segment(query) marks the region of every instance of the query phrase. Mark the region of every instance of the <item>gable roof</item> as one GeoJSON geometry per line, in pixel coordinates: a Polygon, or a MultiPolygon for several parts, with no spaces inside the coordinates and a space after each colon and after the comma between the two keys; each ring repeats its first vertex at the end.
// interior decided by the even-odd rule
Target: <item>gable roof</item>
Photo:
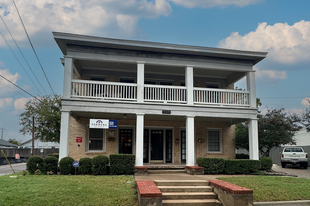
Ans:
{"type": "Polygon", "coordinates": [[[10,143],[10,142],[0,139],[0,146],[7,147],[18,147],[18,145],[10,143]]]}

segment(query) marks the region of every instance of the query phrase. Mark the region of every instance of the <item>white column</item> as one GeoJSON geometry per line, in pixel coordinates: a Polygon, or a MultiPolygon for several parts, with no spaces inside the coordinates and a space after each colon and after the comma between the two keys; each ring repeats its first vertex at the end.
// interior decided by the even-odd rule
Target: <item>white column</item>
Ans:
{"type": "Polygon", "coordinates": [[[195,166],[195,146],[194,129],[194,116],[187,116],[186,121],[186,166],[195,166]]]}
{"type": "Polygon", "coordinates": [[[249,99],[250,107],[255,108],[256,108],[256,96],[255,79],[255,71],[251,72],[248,72],[246,77],[247,85],[247,91],[249,91],[249,99]]]}
{"type": "Polygon", "coordinates": [[[143,102],[144,100],[144,62],[137,62],[137,102],[143,102]]]}
{"type": "Polygon", "coordinates": [[[144,128],[144,114],[142,113],[137,113],[136,116],[136,166],[143,166],[143,146],[144,128]]]}
{"type": "Polygon", "coordinates": [[[185,71],[185,80],[186,90],[187,104],[192,105],[193,105],[193,80],[194,82],[193,77],[193,66],[186,66],[185,71]]]}
{"type": "Polygon", "coordinates": [[[61,110],[61,120],[60,137],[60,141],[59,156],[59,160],[61,160],[63,158],[68,156],[69,150],[69,139],[70,121],[70,111],[68,110],[61,110]]]}
{"type": "Polygon", "coordinates": [[[249,141],[249,149],[250,159],[257,160],[259,160],[259,149],[258,132],[258,123],[257,119],[252,119],[248,121],[249,141]]]}
{"type": "Polygon", "coordinates": [[[64,74],[63,92],[63,97],[66,98],[70,98],[71,94],[71,84],[73,73],[73,69],[74,65],[73,64],[73,60],[72,58],[68,58],[66,57],[65,59],[64,74]]]}

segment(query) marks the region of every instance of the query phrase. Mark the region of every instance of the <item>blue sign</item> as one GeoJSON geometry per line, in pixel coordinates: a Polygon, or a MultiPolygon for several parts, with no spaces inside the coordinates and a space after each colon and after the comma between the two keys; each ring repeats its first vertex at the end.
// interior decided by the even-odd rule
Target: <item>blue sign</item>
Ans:
{"type": "Polygon", "coordinates": [[[73,167],[79,167],[79,162],[78,161],[74,161],[73,163],[73,167]]]}
{"type": "Polygon", "coordinates": [[[117,129],[117,120],[109,120],[109,129],[117,129]]]}

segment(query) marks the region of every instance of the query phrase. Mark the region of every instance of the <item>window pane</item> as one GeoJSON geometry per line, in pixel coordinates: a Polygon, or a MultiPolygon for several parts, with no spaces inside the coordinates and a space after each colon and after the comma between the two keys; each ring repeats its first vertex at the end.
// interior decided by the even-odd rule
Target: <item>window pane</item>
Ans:
{"type": "Polygon", "coordinates": [[[103,133],[104,133],[103,129],[89,129],[89,150],[103,150],[103,133]]]}
{"type": "Polygon", "coordinates": [[[210,130],[212,131],[208,131],[208,151],[219,152],[220,150],[220,131],[210,130]]]}

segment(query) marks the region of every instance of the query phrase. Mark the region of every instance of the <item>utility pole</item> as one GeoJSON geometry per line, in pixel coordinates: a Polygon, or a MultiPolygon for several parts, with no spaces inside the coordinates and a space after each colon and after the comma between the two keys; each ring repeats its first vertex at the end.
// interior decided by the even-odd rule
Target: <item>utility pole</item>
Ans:
{"type": "Polygon", "coordinates": [[[3,130],[7,130],[3,128],[0,128],[2,130],[2,134],[1,138],[3,141],[3,130]]]}
{"type": "Polygon", "coordinates": [[[32,118],[32,157],[34,154],[34,115],[32,118]]]}

